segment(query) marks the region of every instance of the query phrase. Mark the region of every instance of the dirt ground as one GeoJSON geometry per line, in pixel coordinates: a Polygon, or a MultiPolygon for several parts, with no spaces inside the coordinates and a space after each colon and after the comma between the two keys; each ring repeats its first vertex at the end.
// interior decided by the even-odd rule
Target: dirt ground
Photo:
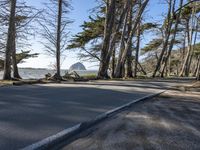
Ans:
{"type": "Polygon", "coordinates": [[[182,92],[169,91],[160,96],[151,100],[138,104],[134,106],[128,110],[101,123],[92,129],[93,131],[86,136],[79,139],[75,141],[69,145],[63,148],[63,150],[200,150],[200,93],[182,92]]]}

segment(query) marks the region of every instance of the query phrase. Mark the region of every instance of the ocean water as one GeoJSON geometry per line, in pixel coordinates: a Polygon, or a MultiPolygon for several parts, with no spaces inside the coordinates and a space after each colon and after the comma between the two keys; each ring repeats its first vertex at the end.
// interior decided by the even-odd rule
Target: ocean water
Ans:
{"type": "MultiPolygon", "coordinates": [[[[49,73],[53,75],[54,75],[56,71],[55,70],[45,69],[35,69],[23,68],[19,68],[19,72],[20,76],[24,79],[37,79],[44,78],[45,76],[45,74],[49,73]]],[[[76,72],[81,76],[89,74],[97,74],[97,70],[88,70],[84,71],[78,70],[76,72]]],[[[65,73],[69,70],[61,70],[61,75],[65,75],[65,73]]],[[[2,79],[3,75],[3,71],[0,71],[0,79],[2,79]]]]}

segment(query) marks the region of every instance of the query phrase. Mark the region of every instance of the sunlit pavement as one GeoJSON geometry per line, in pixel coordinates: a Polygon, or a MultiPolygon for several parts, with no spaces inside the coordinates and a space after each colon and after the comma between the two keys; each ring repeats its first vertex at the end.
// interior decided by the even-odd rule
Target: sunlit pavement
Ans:
{"type": "Polygon", "coordinates": [[[178,84],[180,85],[191,81],[173,81],[169,82],[163,81],[111,81],[101,81],[77,84],[58,84],[36,85],[20,86],[4,87],[0,87],[0,149],[5,150],[13,150],[21,148],[54,134],[62,130],[87,120],[91,119],[100,114],[121,105],[145,96],[162,91],[162,90],[178,84]]]}

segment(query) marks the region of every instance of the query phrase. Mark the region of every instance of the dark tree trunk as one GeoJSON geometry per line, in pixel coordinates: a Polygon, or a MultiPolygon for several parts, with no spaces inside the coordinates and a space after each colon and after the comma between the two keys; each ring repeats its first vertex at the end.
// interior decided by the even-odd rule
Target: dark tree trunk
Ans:
{"type": "Polygon", "coordinates": [[[133,77],[132,64],[132,46],[131,44],[129,51],[128,49],[127,58],[127,64],[126,71],[127,69],[126,73],[126,77],[128,78],[132,78],[133,77]]]}
{"type": "MultiPolygon", "coordinates": [[[[139,9],[137,14],[136,15],[135,22],[134,20],[133,26],[130,33],[129,33],[127,42],[126,43],[125,48],[122,53],[121,57],[118,58],[118,62],[116,66],[115,73],[115,77],[120,78],[122,74],[122,68],[124,65],[127,57],[127,53],[129,48],[132,43],[133,35],[135,34],[137,26],[145,9],[149,1],[150,0],[145,0],[139,9]]],[[[122,50],[121,48],[120,52],[122,50]]],[[[132,10],[132,7],[131,8],[132,10]]]]}
{"type": "Polygon", "coordinates": [[[184,76],[184,72],[187,77],[189,75],[188,68],[189,59],[191,52],[191,37],[189,25],[189,20],[187,20],[186,28],[187,36],[188,43],[187,52],[183,63],[180,73],[179,77],[180,76],[184,76]]]}
{"type": "Polygon", "coordinates": [[[12,61],[13,71],[13,77],[19,79],[21,79],[20,75],[19,75],[17,63],[16,56],[16,28],[15,26],[14,35],[15,35],[13,41],[12,57],[12,61]]]}
{"type": "Polygon", "coordinates": [[[163,47],[160,54],[156,67],[153,74],[153,77],[155,77],[157,73],[160,69],[162,61],[163,61],[163,57],[167,49],[168,45],[169,37],[170,39],[171,29],[173,21],[171,18],[171,11],[174,12],[175,6],[175,1],[172,5],[172,0],[170,0],[169,5],[168,11],[167,20],[169,23],[168,23],[166,28],[165,31],[165,39],[163,41],[163,47]]]}
{"type": "MultiPolygon", "coordinates": [[[[127,25],[129,21],[130,23],[130,17],[131,17],[130,13],[132,9],[132,8],[131,4],[128,8],[127,6],[127,10],[124,22],[123,23],[123,28],[120,41],[120,45],[118,58],[115,70],[114,76],[117,78],[122,78],[123,76],[123,68],[125,67],[124,62],[122,65],[121,61],[122,57],[125,47],[125,36],[127,33],[127,25]]],[[[128,28],[128,32],[131,32],[129,31],[133,28],[129,29],[128,28]]],[[[129,45],[129,49],[130,51],[130,47],[129,45]]]]}
{"type": "MultiPolygon", "coordinates": [[[[169,61],[169,65],[171,63],[170,62],[169,58],[171,54],[171,52],[173,48],[176,37],[178,27],[181,13],[181,9],[178,13],[178,15],[177,15],[173,12],[173,16],[175,16],[176,15],[176,19],[175,24],[173,36],[171,41],[169,47],[166,58],[164,61],[164,63],[161,70],[161,77],[164,77],[164,72],[168,61],[169,61]]],[[[183,4],[183,0],[180,0],[179,8],[180,7],[181,8],[183,4]]],[[[170,72],[170,66],[169,67],[168,71],[170,72]]]]}
{"type": "MultiPolygon", "coordinates": [[[[196,44],[198,32],[198,24],[197,22],[196,26],[194,38],[194,41],[192,45],[191,43],[191,55],[189,59],[189,64],[188,65],[189,71],[187,72],[190,72],[191,64],[192,64],[192,60],[194,56],[194,51],[196,47],[196,44]]],[[[192,39],[194,31],[192,31],[192,35],[191,40],[192,42],[192,39]]]]}
{"type": "Polygon", "coordinates": [[[198,56],[197,56],[196,60],[197,58],[196,63],[196,67],[195,65],[193,76],[196,76],[197,74],[200,63],[200,55],[198,56]]]}
{"type": "MultiPolygon", "coordinates": [[[[120,45],[120,49],[118,58],[115,70],[114,76],[118,78],[122,78],[123,74],[122,76],[122,70],[124,66],[125,65],[121,63],[122,55],[125,48],[125,40],[124,39],[126,31],[126,21],[125,21],[123,29],[123,32],[121,36],[120,45]]],[[[127,20],[127,16],[129,15],[126,15],[126,19],[124,20],[127,20]]]]}
{"type": "MultiPolygon", "coordinates": [[[[100,64],[100,69],[103,68],[104,68],[104,72],[106,73],[104,76],[105,77],[98,77],[101,78],[109,78],[108,74],[107,74],[108,67],[109,65],[112,52],[115,47],[115,44],[118,37],[118,34],[120,30],[123,23],[126,12],[129,6],[130,0],[127,0],[125,5],[124,6],[123,10],[119,18],[119,20],[117,26],[114,22],[116,18],[115,17],[115,9],[113,13],[112,12],[113,16],[113,20],[112,24],[113,22],[112,28],[107,29],[110,31],[112,31],[110,37],[110,41],[109,41],[107,49],[105,55],[106,53],[105,58],[105,62],[101,62],[100,64]],[[105,64],[104,67],[101,67],[101,63],[103,64],[103,63],[105,64]]],[[[105,32],[105,30],[103,31],[105,32]]],[[[104,34],[105,37],[105,33],[104,34]]],[[[111,5],[111,2],[110,3],[111,5]]],[[[108,13],[108,10],[107,11],[108,13]]]]}
{"type": "Polygon", "coordinates": [[[58,9],[57,24],[57,32],[56,47],[56,65],[57,73],[57,77],[60,77],[61,76],[60,71],[60,57],[61,51],[60,53],[61,49],[60,47],[61,39],[61,29],[62,13],[62,6],[63,2],[62,0],[58,0],[58,9]]]}
{"type": "MultiPolygon", "coordinates": [[[[126,63],[127,61],[126,73],[126,77],[128,78],[132,78],[133,76],[133,61],[132,50],[133,52],[132,47],[132,43],[131,43],[127,53],[127,59],[126,63]]],[[[133,17],[133,11],[131,8],[130,11],[128,15],[129,15],[128,26],[128,34],[130,33],[132,29],[133,17]]],[[[133,5],[132,3],[131,5],[133,5]]]]}
{"type": "Polygon", "coordinates": [[[198,56],[198,61],[196,74],[197,80],[200,80],[200,56],[198,56]]]}
{"type": "Polygon", "coordinates": [[[15,18],[16,4],[16,0],[11,0],[10,3],[10,12],[9,21],[8,34],[6,46],[5,58],[4,65],[4,72],[3,79],[6,80],[10,80],[12,79],[11,74],[11,58],[12,52],[13,46],[12,48],[14,38],[15,36],[15,32],[14,34],[15,28],[15,18]]]}
{"type": "Polygon", "coordinates": [[[100,65],[98,73],[98,78],[107,78],[109,77],[107,72],[109,64],[108,60],[109,60],[108,54],[109,50],[109,47],[111,39],[112,31],[114,23],[115,15],[115,7],[116,1],[114,0],[107,0],[106,3],[107,4],[106,9],[106,18],[104,28],[104,33],[103,46],[101,52],[101,58],[100,65]]]}
{"type": "Polygon", "coordinates": [[[113,48],[112,55],[112,74],[111,72],[112,75],[112,79],[114,77],[115,63],[115,48],[113,48]]]}
{"type": "Polygon", "coordinates": [[[135,65],[134,76],[136,79],[137,75],[137,71],[139,58],[140,42],[140,29],[141,31],[140,27],[140,23],[138,24],[137,35],[137,44],[136,48],[135,61],[135,65]]]}

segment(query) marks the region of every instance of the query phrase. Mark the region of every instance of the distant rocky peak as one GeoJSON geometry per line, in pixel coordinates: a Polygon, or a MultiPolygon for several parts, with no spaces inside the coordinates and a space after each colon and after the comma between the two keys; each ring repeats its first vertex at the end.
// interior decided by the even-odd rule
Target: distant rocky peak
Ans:
{"type": "Polygon", "coordinates": [[[86,70],[86,67],[80,62],[78,62],[72,65],[71,66],[69,69],[70,71],[75,70],[86,70]]]}

